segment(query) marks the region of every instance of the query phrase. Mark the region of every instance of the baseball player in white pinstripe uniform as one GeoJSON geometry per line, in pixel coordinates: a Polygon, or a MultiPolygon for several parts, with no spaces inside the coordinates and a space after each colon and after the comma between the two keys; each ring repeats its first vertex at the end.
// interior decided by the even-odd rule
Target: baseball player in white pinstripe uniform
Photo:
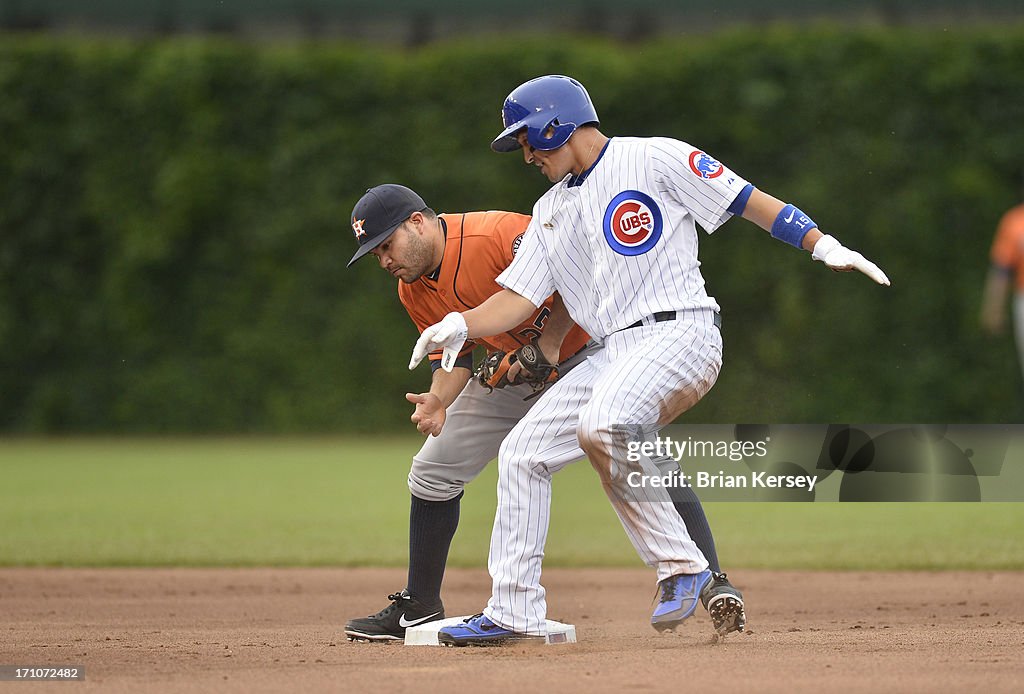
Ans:
{"type": "MultiPolygon", "coordinates": [[[[599,131],[597,113],[583,85],[567,76],[545,76],[523,84],[510,94],[503,107],[504,130],[491,145],[499,153],[522,148],[526,163],[537,165],[554,186],[535,204],[532,221],[514,261],[496,280],[505,288],[474,310],[448,314],[441,322],[424,330],[413,352],[410,369],[432,349],[443,348],[451,358],[441,360],[446,369],[465,339],[499,333],[519,323],[553,292],[558,290],[573,320],[603,346],[549,389],[504,440],[499,452],[498,503],[488,562],[494,589],[485,611],[462,624],[442,629],[438,639],[450,645],[483,644],[543,636],[547,605],[539,577],[549,516],[551,474],[585,453],[598,474],[627,535],[644,561],[657,570],[660,594],[651,622],[658,629],[671,628],[693,613],[702,590],[714,579],[663,489],[630,487],[628,473],[653,470],[651,461],[626,454],[630,443],[672,421],[702,398],[716,381],[723,358],[717,303],[706,293],[698,262],[697,225],[710,233],[733,216],[743,216],[835,270],[859,270],[883,286],[890,283],[880,268],[819,230],[805,213],[760,191],[705,152],[670,138],[608,138],[599,131]]],[[[704,601],[713,618],[716,605],[704,601]]]]}

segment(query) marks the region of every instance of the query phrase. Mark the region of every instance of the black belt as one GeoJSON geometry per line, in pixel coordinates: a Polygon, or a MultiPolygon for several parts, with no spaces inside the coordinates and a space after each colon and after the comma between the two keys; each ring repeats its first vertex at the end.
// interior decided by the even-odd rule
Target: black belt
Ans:
{"type": "MultiPolygon", "coordinates": [[[[652,315],[655,323],[657,323],[676,320],[678,314],[674,311],[664,311],[660,312],[657,312],[652,315]]],[[[721,317],[718,312],[714,312],[713,320],[715,327],[721,329],[721,317]]],[[[625,329],[630,329],[643,326],[644,324],[644,319],[642,319],[626,327],[625,329]]]]}

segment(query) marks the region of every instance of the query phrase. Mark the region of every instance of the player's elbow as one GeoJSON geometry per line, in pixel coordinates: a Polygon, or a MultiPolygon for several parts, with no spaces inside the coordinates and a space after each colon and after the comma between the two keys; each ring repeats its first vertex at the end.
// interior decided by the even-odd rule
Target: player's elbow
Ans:
{"type": "Polygon", "coordinates": [[[531,316],[538,307],[532,301],[512,290],[504,289],[502,292],[504,302],[508,315],[508,320],[512,321],[512,328],[531,316]]]}

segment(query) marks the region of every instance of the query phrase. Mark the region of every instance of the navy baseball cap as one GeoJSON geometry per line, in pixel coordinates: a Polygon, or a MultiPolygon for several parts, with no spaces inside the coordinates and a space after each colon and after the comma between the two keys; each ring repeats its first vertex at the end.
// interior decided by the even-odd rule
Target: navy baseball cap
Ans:
{"type": "Polygon", "coordinates": [[[359,245],[358,249],[347,265],[348,268],[359,259],[387,240],[401,224],[409,218],[412,213],[426,209],[427,205],[419,195],[407,187],[396,184],[383,184],[367,190],[353,208],[351,228],[359,245]]]}

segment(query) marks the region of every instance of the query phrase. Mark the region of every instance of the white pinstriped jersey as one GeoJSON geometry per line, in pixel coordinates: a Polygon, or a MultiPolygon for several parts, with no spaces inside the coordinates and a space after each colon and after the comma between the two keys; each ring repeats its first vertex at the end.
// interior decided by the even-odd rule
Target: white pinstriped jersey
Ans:
{"type": "Polygon", "coordinates": [[[668,138],[615,138],[610,139],[597,161],[579,181],[570,176],[552,187],[535,205],[531,224],[511,265],[497,279],[498,283],[539,305],[556,290],[560,293],[573,320],[591,335],[599,339],[657,312],[703,308],[718,310],[718,304],[707,294],[699,268],[696,223],[710,234],[731,216],[727,208],[748,183],[711,157],[683,142],[668,138]]]}

